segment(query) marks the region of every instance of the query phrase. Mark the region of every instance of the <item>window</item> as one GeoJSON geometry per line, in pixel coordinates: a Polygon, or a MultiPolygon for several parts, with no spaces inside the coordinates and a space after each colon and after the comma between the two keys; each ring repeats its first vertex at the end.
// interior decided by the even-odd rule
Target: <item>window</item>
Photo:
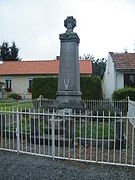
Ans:
{"type": "Polygon", "coordinates": [[[12,80],[10,79],[5,79],[5,90],[7,91],[11,91],[12,89],[11,90],[12,84],[12,80]]]}
{"type": "Polygon", "coordinates": [[[29,79],[28,82],[28,92],[31,92],[32,90],[32,79],[29,79]]]}
{"type": "Polygon", "coordinates": [[[134,83],[134,75],[129,75],[129,78],[132,83],[134,83]]]}
{"type": "Polygon", "coordinates": [[[124,74],[124,86],[133,87],[135,87],[135,74],[124,74]]]}

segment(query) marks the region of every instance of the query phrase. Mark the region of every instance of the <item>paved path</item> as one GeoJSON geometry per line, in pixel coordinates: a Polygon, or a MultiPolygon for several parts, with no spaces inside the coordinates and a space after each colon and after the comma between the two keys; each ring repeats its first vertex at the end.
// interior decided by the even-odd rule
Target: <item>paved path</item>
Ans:
{"type": "Polygon", "coordinates": [[[118,180],[135,179],[135,168],[119,166],[107,165],[92,163],[85,163],[72,161],[62,160],[54,160],[54,161],[50,158],[36,156],[23,154],[19,154],[17,157],[17,154],[12,152],[0,151],[0,180],[54,180],[88,180],[109,179],[109,180],[113,179],[118,180]]]}

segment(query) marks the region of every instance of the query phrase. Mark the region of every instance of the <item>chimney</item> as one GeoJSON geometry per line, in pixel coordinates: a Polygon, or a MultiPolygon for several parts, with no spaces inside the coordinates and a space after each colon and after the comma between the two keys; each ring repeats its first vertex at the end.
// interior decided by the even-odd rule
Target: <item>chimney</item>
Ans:
{"type": "Polygon", "coordinates": [[[128,50],[125,46],[124,53],[128,53],[128,50]]]}
{"type": "Polygon", "coordinates": [[[56,60],[60,60],[60,56],[56,56],[56,60]]]}

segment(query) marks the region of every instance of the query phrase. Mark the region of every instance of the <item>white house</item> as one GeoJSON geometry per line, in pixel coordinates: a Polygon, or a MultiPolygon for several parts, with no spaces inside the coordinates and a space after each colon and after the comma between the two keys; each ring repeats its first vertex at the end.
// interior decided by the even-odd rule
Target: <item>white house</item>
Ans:
{"type": "Polygon", "coordinates": [[[125,87],[126,86],[131,87],[135,87],[135,53],[127,53],[129,52],[121,53],[117,53],[109,52],[108,57],[107,63],[106,65],[106,69],[104,74],[103,83],[102,81],[103,97],[106,99],[111,99],[114,91],[125,87]]]}

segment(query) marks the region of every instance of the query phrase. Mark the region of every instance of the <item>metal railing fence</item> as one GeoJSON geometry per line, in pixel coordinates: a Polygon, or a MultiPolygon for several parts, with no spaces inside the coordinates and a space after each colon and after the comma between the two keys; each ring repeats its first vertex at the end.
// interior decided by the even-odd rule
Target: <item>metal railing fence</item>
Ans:
{"type": "MultiPolygon", "coordinates": [[[[121,165],[126,165],[135,167],[135,149],[134,145],[135,141],[134,134],[134,127],[127,116],[123,116],[123,114],[117,115],[117,111],[112,115],[109,110],[108,114],[103,113],[105,112],[99,113],[98,110],[94,116],[93,111],[79,112],[73,111],[69,109],[50,112],[44,110],[37,112],[33,109],[26,110],[11,108],[3,110],[1,106],[0,113],[0,149],[18,152],[19,153],[26,153],[50,157],[55,158],[67,159],[91,162],[111,163],[121,165]]],[[[135,120],[134,116],[129,119],[135,120]]]]}
{"type": "MultiPolygon", "coordinates": [[[[83,101],[85,108],[91,111],[111,111],[115,112],[113,111],[121,112],[126,114],[128,110],[128,99],[120,100],[114,100],[110,101],[109,99],[96,99],[98,100],[92,99],[94,100],[83,100],[83,101]]],[[[48,107],[47,104],[49,104],[53,102],[55,100],[47,99],[46,99],[41,96],[37,99],[37,106],[35,107],[48,107]]]]}
{"type": "Polygon", "coordinates": [[[86,107],[90,110],[95,111],[99,110],[97,111],[118,111],[123,113],[127,113],[128,109],[128,101],[127,99],[123,100],[113,100],[111,101],[107,99],[101,99],[99,100],[83,100],[83,101],[86,105],[86,107]]]}
{"type": "MultiPolygon", "coordinates": [[[[128,110],[128,100],[114,100],[110,101],[108,100],[102,99],[100,100],[83,100],[83,102],[86,108],[91,111],[108,111],[112,111],[123,112],[121,113],[126,114],[128,110]]],[[[0,108],[1,106],[5,108],[5,107],[10,108],[14,107],[27,108],[27,109],[32,108],[38,109],[41,108],[45,108],[43,109],[47,110],[49,105],[50,104],[55,100],[53,99],[48,99],[44,98],[41,96],[40,95],[38,99],[31,99],[17,100],[19,101],[13,100],[0,100],[0,108]]]]}

